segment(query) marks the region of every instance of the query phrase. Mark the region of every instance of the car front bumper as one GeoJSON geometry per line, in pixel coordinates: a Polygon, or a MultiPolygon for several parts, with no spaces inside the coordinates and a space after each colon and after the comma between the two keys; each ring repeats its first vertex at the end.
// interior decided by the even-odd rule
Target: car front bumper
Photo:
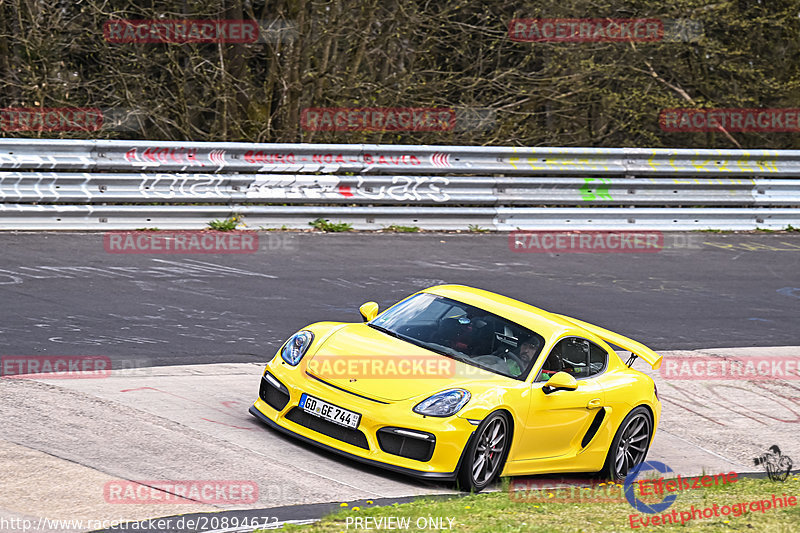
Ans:
{"type": "Polygon", "coordinates": [[[408,401],[391,402],[359,396],[309,375],[299,369],[278,363],[270,363],[262,377],[258,398],[248,412],[272,428],[318,446],[367,464],[421,478],[445,480],[455,479],[465,450],[477,426],[466,419],[455,416],[445,418],[425,417],[412,412],[413,403],[408,401]],[[305,413],[298,405],[303,392],[342,408],[362,414],[358,426],[354,431],[305,413]]]}

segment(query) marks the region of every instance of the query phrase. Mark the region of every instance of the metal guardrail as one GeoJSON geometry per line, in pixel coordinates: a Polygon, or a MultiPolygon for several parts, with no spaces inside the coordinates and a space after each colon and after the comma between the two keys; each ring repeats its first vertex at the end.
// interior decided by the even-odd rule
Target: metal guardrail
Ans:
{"type": "MultiPolygon", "coordinates": [[[[376,206],[372,207],[294,206],[238,206],[234,211],[245,217],[248,229],[285,227],[308,229],[308,221],[321,217],[334,221],[351,223],[354,229],[379,229],[391,225],[417,226],[424,229],[463,230],[471,225],[501,231],[546,229],[561,230],[581,230],[592,229],[677,231],[714,228],[745,230],[757,227],[783,229],[789,225],[798,226],[798,209],[696,208],[675,209],[653,208],[567,208],[561,207],[527,208],[465,207],[460,208],[376,206]]],[[[174,205],[140,206],[75,205],[65,206],[18,204],[0,205],[0,220],[4,229],[28,230],[63,229],[88,230],[156,228],[165,229],[196,229],[204,227],[209,220],[224,218],[233,212],[228,206],[192,206],[174,205]]]]}
{"type": "Polygon", "coordinates": [[[744,206],[800,206],[800,179],[688,178],[604,178],[546,177],[428,176],[406,175],[385,176],[363,175],[358,176],[290,174],[206,174],[156,173],[125,174],[14,172],[0,172],[0,201],[24,203],[41,202],[62,204],[77,203],[148,203],[166,201],[177,204],[192,203],[343,203],[446,205],[639,205],[683,206],[689,204],[744,206]]]}
{"type": "Polygon", "coordinates": [[[141,141],[0,139],[0,229],[129,229],[148,227],[177,229],[204,227],[207,221],[241,213],[250,227],[306,227],[309,221],[319,217],[350,223],[357,229],[375,229],[393,224],[417,226],[424,229],[465,229],[471,225],[495,230],[532,229],[725,229],[782,228],[800,221],[800,151],[476,147],[442,146],[198,143],[141,141]]]}

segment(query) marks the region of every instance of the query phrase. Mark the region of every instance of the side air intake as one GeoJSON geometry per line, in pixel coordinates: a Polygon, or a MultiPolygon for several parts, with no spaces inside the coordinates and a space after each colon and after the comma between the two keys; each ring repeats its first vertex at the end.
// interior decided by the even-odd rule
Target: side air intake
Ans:
{"type": "Polygon", "coordinates": [[[594,418],[581,443],[581,447],[584,448],[589,444],[596,434],[600,427],[605,417],[605,408],[599,409],[594,418]]]}

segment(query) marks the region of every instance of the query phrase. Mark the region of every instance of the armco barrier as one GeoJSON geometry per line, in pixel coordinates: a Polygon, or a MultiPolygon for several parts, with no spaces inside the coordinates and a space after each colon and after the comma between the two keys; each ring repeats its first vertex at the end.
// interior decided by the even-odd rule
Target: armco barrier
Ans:
{"type": "Polygon", "coordinates": [[[418,226],[423,229],[466,229],[471,225],[494,230],[535,229],[658,229],[663,230],[784,228],[789,225],[800,226],[800,151],[478,147],[446,146],[204,143],[140,141],[0,139],[0,229],[132,229],[146,227],[181,229],[204,227],[208,221],[240,213],[250,227],[308,227],[308,221],[321,217],[350,223],[357,229],[376,229],[393,224],[418,226]]]}

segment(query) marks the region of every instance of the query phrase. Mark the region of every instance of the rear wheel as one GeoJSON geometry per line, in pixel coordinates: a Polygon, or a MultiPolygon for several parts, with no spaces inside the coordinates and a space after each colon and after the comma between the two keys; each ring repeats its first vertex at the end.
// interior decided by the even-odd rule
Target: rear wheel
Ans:
{"type": "Polygon", "coordinates": [[[630,470],[645,460],[651,441],[653,430],[652,419],[648,410],[642,405],[632,410],[623,421],[616,434],[609,449],[603,471],[604,476],[618,483],[622,482],[630,470]]]}
{"type": "Polygon", "coordinates": [[[511,438],[510,425],[507,416],[499,411],[490,415],[482,421],[466,451],[458,475],[458,482],[461,490],[479,492],[491,483],[501,472],[507,456],[511,438]]]}

